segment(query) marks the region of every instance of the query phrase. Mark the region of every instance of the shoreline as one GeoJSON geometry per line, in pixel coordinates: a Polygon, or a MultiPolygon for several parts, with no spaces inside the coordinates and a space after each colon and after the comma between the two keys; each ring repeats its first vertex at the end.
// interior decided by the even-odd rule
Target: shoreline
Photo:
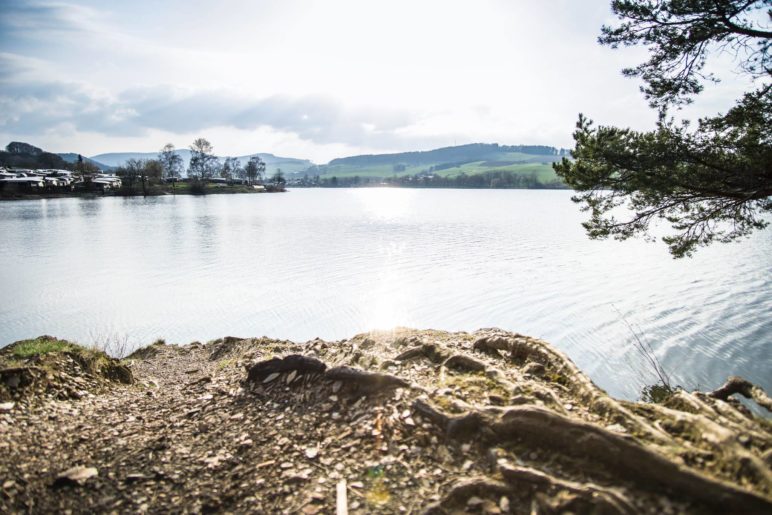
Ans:
{"type": "Polygon", "coordinates": [[[107,194],[90,192],[37,194],[31,194],[8,196],[0,195],[0,201],[35,200],[65,198],[92,198],[113,197],[126,198],[172,196],[180,195],[191,196],[205,196],[215,194],[252,194],[275,193],[285,193],[295,189],[312,189],[329,190],[352,189],[373,189],[377,188],[423,190],[459,190],[490,191],[570,191],[568,187],[506,188],[468,187],[428,186],[407,186],[388,184],[376,184],[378,185],[354,186],[305,186],[293,185],[277,191],[251,191],[246,189],[228,190],[224,188],[213,189],[204,193],[193,193],[189,191],[152,193],[147,195],[137,194],[133,195],[107,194]]]}
{"type": "Polygon", "coordinates": [[[234,194],[253,194],[276,193],[286,193],[287,189],[276,191],[262,191],[241,189],[237,190],[227,190],[224,188],[220,188],[204,193],[193,193],[189,191],[152,193],[146,195],[138,194],[134,195],[106,194],[90,192],[37,194],[6,196],[0,195],[0,201],[34,200],[68,198],[86,198],[90,199],[107,198],[125,198],[178,196],[199,196],[204,197],[209,195],[234,194]]]}
{"type": "Polygon", "coordinates": [[[594,385],[564,354],[542,340],[490,328],[471,333],[401,329],[361,334],[336,343],[317,339],[302,343],[264,338],[225,338],[180,346],[158,342],[119,360],[46,336],[0,349],[0,446],[8,457],[0,466],[0,475],[6,479],[0,509],[11,511],[197,511],[334,513],[341,484],[352,513],[449,513],[460,509],[504,514],[537,511],[672,513],[767,512],[772,505],[772,486],[768,480],[772,426],[750,412],[724,392],[705,393],[676,391],[663,405],[616,400],[594,385]]]}

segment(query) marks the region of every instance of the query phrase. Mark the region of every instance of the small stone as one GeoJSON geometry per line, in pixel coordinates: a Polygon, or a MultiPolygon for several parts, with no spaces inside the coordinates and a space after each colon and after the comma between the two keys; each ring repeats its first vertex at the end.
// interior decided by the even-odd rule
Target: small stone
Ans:
{"type": "Polygon", "coordinates": [[[291,384],[297,376],[297,372],[296,370],[292,370],[287,376],[285,381],[287,385],[288,384],[291,384]]]}
{"type": "Polygon", "coordinates": [[[2,486],[3,489],[9,489],[13,487],[15,485],[15,481],[11,480],[8,480],[4,482],[2,486]]]}
{"type": "Polygon", "coordinates": [[[332,391],[333,393],[337,393],[341,388],[342,386],[342,382],[340,381],[335,381],[332,386],[332,391]]]}
{"type": "Polygon", "coordinates": [[[293,467],[293,463],[289,462],[284,462],[280,464],[280,467],[283,469],[289,469],[293,467]]]}
{"type": "Polygon", "coordinates": [[[308,459],[315,459],[318,455],[319,450],[318,447],[309,447],[305,449],[305,454],[308,459]]]}
{"type": "Polygon", "coordinates": [[[360,489],[364,488],[364,484],[362,482],[358,481],[349,483],[350,488],[360,489]]]}
{"type": "Polygon", "coordinates": [[[7,402],[3,403],[0,403],[0,412],[6,412],[10,411],[14,408],[15,404],[14,402],[7,402]]]}
{"type": "Polygon", "coordinates": [[[606,429],[613,432],[622,433],[627,433],[627,430],[621,424],[617,423],[616,423],[606,427],[606,429]]]}
{"type": "Polygon", "coordinates": [[[79,467],[74,467],[67,470],[58,475],[54,484],[57,486],[68,484],[83,484],[90,478],[98,475],[98,470],[93,467],[89,467],[77,466],[79,467]]]}
{"type": "Polygon", "coordinates": [[[266,384],[271,382],[278,378],[280,374],[277,372],[275,372],[270,374],[263,380],[263,384],[266,384]]]}
{"type": "Polygon", "coordinates": [[[473,507],[478,506],[484,503],[484,500],[476,496],[471,496],[467,501],[467,506],[473,507]]]}
{"type": "Polygon", "coordinates": [[[500,499],[499,504],[499,508],[500,508],[502,512],[509,512],[510,508],[510,502],[508,498],[509,497],[503,496],[500,499]]]}

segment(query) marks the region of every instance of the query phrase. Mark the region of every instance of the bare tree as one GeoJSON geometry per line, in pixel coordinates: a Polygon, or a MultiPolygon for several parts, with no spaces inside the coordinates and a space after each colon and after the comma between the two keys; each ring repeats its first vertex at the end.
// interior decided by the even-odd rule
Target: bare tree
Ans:
{"type": "Polygon", "coordinates": [[[181,156],[177,154],[174,145],[170,143],[167,143],[158,154],[158,161],[160,162],[162,169],[162,179],[171,180],[174,190],[176,179],[180,178],[183,168],[183,164],[181,156]]]}
{"type": "Polygon", "coordinates": [[[209,141],[204,138],[197,138],[190,147],[191,153],[191,158],[188,169],[188,176],[195,180],[205,181],[213,176],[217,163],[217,159],[213,154],[213,147],[209,141]]]}
{"type": "Polygon", "coordinates": [[[242,169],[241,164],[238,158],[232,157],[227,157],[225,159],[220,172],[221,176],[222,177],[230,180],[234,178],[239,177],[242,169]]]}
{"type": "Polygon", "coordinates": [[[257,181],[261,180],[266,167],[265,163],[262,160],[259,156],[255,155],[250,158],[245,168],[245,173],[247,180],[250,185],[257,181]]]}

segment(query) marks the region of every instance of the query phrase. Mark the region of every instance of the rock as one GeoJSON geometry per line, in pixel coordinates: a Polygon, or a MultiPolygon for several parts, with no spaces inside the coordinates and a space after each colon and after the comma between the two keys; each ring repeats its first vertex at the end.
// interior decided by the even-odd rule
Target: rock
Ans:
{"type": "Polygon", "coordinates": [[[62,486],[75,484],[80,485],[84,484],[89,478],[94,477],[98,475],[98,470],[93,467],[89,467],[78,466],[69,469],[59,474],[54,482],[54,486],[62,486]]]}
{"type": "Polygon", "coordinates": [[[315,459],[318,455],[319,450],[318,447],[309,447],[305,449],[305,454],[308,459],[315,459]]]}
{"type": "Polygon", "coordinates": [[[481,505],[485,502],[484,500],[476,496],[472,496],[466,501],[467,506],[471,507],[475,507],[481,505]]]}
{"type": "Polygon", "coordinates": [[[6,412],[10,411],[14,408],[15,404],[15,402],[7,402],[3,403],[0,403],[0,412],[6,412]]]}

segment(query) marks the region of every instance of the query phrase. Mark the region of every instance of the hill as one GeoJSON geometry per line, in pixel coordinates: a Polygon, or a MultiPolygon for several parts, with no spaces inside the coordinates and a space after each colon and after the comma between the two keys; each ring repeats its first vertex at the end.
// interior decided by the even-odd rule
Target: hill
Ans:
{"type": "MultiPolygon", "coordinates": [[[[291,174],[306,170],[314,165],[310,160],[282,157],[267,153],[258,153],[237,157],[244,166],[252,156],[259,156],[266,164],[266,175],[272,175],[279,168],[286,174],[291,174]]],[[[105,163],[113,167],[121,166],[130,159],[156,159],[159,154],[155,152],[124,152],[120,153],[107,153],[96,155],[91,158],[97,161],[105,163]]],[[[190,149],[179,149],[175,152],[182,158],[184,168],[187,169],[191,154],[190,149]]],[[[217,156],[221,158],[226,156],[217,156]]]]}
{"type": "Polygon", "coordinates": [[[9,168],[52,169],[62,169],[66,168],[66,162],[59,155],[47,152],[39,148],[24,142],[10,142],[3,151],[0,151],[0,166],[9,168]]]}
{"type": "Polygon", "coordinates": [[[508,174],[535,176],[539,182],[546,184],[560,182],[550,165],[568,154],[567,150],[548,146],[526,145],[507,145],[476,143],[424,151],[371,155],[363,155],[334,159],[326,165],[314,167],[304,172],[310,175],[343,178],[359,177],[364,178],[391,178],[416,175],[421,176],[436,176],[453,178],[462,174],[469,175],[478,175],[490,172],[508,174]]]}
{"type": "MultiPolygon", "coordinates": [[[[88,163],[92,164],[98,168],[104,171],[110,171],[115,167],[102,162],[83,156],[83,160],[88,163]]],[[[79,154],[75,153],[58,153],[57,155],[61,157],[65,162],[72,164],[76,163],[78,159],[79,154]]]]}

